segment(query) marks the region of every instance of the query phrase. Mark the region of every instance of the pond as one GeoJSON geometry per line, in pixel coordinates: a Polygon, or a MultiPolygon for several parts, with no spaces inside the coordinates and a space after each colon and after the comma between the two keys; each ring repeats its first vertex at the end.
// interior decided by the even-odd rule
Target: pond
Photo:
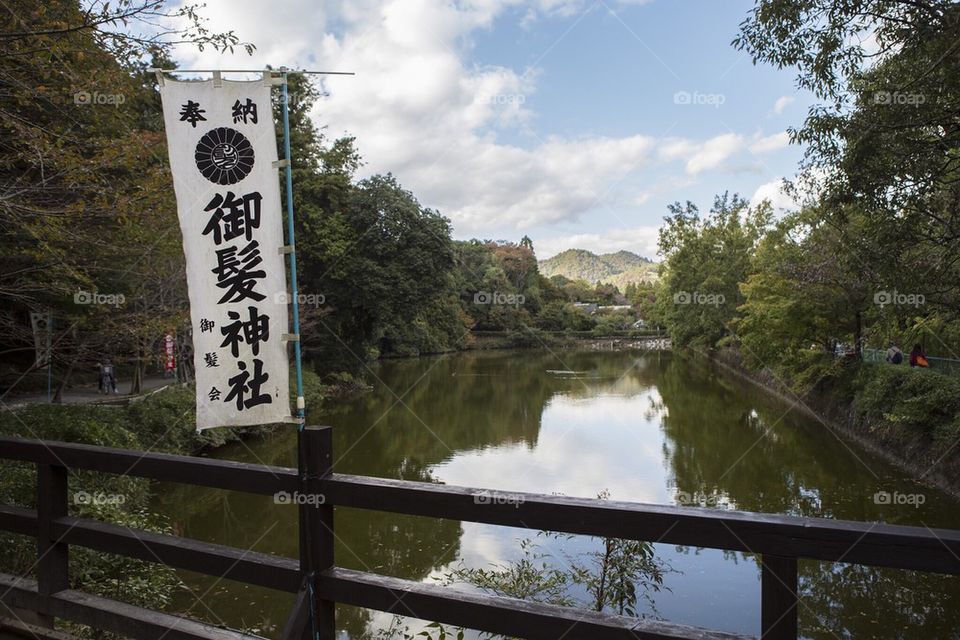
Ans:
{"type": "MultiPolygon", "coordinates": [[[[336,472],[495,489],[593,497],[607,491],[612,499],[960,529],[958,502],[944,493],[916,482],[892,465],[836,434],[814,417],[697,357],[639,351],[489,351],[375,363],[367,375],[373,391],[313,411],[309,423],[333,425],[336,472]]],[[[557,539],[518,529],[337,508],[337,565],[415,580],[437,580],[458,566],[487,568],[522,558],[520,541],[531,537],[548,563],[561,569],[598,547],[600,541],[588,538],[557,539]]],[[[806,561],[800,563],[800,633],[808,638],[960,638],[960,582],[955,577],[806,561]]],[[[661,591],[638,601],[639,613],[676,622],[747,634],[759,634],[760,581],[757,557],[748,554],[656,544],[656,558],[670,567],[661,591]]],[[[168,515],[179,535],[290,557],[297,556],[297,509],[267,497],[163,484],[156,509],[168,515]]],[[[293,602],[290,595],[183,572],[187,589],[172,608],[212,622],[253,629],[266,636],[276,637],[293,602]]],[[[220,448],[215,457],[296,467],[296,432],[291,431],[220,448]]],[[[391,615],[338,606],[338,628],[344,638],[390,637],[391,615]]],[[[413,632],[422,628],[418,620],[402,620],[413,632]]]]}

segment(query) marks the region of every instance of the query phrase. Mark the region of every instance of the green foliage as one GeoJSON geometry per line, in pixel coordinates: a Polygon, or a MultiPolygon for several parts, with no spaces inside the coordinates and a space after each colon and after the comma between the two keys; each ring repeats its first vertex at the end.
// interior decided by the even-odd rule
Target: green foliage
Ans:
{"type": "MultiPolygon", "coordinates": [[[[0,413],[0,431],[3,435],[66,441],[122,448],[148,448],[152,441],[141,441],[137,432],[146,427],[136,422],[150,412],[132,412],[120,407],[74,405],[66,407],[38,406],[0,413]]],[[[71,588],[152,608],[162,608],[169,602],[180,583],[174,570],[166,566],[74,547],[70,555],[71,588]]],[[[71,515],[109,521],[123,526],[161,533],[173,533],[165,518],[148,510],[150,486],[147,480],[132,477],[76,471],[68,477],[68,497],[71,515]]],[[[35,507],[36,476],[33,464],[5,464],[0,469],[0,503],[35,507]]],[[[35,540],[9,534],[0,534],[0,566],[4,572],[20,575],[30,575],[35,569],[36,545],[35,540]]],[[[77,633],[90,634],[91,630],[77,630],[77,633]]],[[[155,404],[150,407],[155,411],[163,411],[155,404]]],[[[157,441],[163,440],[159,431],[157,441]]]]}
{"type": "Polygon", "coordinates": [[[909,367],[905,365],[865,364],[860,367],[856,381],[859,390],[854,400],[854,408],[860,416],[869,420],[884,421],[926,434],[938,440],[945,449],[955,442],[960,432],[960,379],[941,375],[929,370],[909,367]]]}
{"type": "Polygon", "coordinates": [[[451,571],[444,578],[445,583],[469,583],[491,594],[562,606],[573,606],[577,601],[568,593],[572,578],[564,569],[555,567],[550,555],[541,551],[539,546],[534,539],[524,539],[519,541],[522,556],[519,560],[487,568],[470,568],[462,565],[451,571]]]}
{"type": "Polygon", "coordinates": [[[728,332],[739,302],[739,287],[750,271],[750,257],[772,218],[769,202],[751,208],[740,196],[725,194],[716,198],[709,217],[701,218],[698,208],[688,201],[685,206],[677,203],[670,206],[671,215],[660,232],[659,247],[665,258],[656,303],[657,315],[666,326],[675,344],[681,346],[694,345],[711,348],[728,332]]]}
{"type": "MultiPolygon", "coordinates": [[[[520,541],[521,557],[517,560],[488,568],[459,566],[446,574],[443,579],[445,584],[466,583],[471,584],[491,594],[562,606],[585,606],[597,611],[609,611],[621,615],[638,616],[637,607],[638,596],[653,606],[653,594],[661,590],[665,574],[673,570],[655,556],[653,545],[649,542],[606,538],[599,539],[600,549],[575,557],[565,556],[564,562],[558,562],[548,553],[543,552],[536,541],[528,538],[520,541]],[[575,586],[584,588],[591,598],[589,602],[580,602],[571,589],[575,586]]],[[[541,531],[538,535],[542,538],[565,540],[572,536],[541,531]]],[[[603,491],[598,495],[598,499],[609,499],[609,491],[603,491]]]]}

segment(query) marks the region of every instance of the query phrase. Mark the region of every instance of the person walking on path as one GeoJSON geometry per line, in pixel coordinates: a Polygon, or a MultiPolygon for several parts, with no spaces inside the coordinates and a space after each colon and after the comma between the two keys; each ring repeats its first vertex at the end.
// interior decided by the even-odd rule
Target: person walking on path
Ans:
{"type": "Polygon", "coordinates": [[[115,395],[117,392],[116,381],[114,373],[114,368],[111,359],[107,356],[99,366],[99,389],[101,393],[109,395],[112,391],[115,395]]]}

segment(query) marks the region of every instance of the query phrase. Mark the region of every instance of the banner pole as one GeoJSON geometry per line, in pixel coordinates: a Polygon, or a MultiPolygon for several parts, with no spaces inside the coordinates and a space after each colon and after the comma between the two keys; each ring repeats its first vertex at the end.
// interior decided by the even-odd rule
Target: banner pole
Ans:
{"type": "Polygon", "coordinates": [[[302,431],[305,423],[305,400],[303,394],[301,345],[300,338],[299,304],[294,219],[291,149],[290,142],[288,77],[286,70],[282,72],[282,108],[284,135],[285,173],[287,222],[292,294],[293,331],[296,336],[294,343],[296,378],[296,401],[297,407],[298,429],[302,431]]]}
{"type": "MultiPolygon", "coordinates": [[[[306,438],[311,433],[305,430],[305,400],[303,394],[299,310],[292,179],[292,165],[290,139],[288,78],[287,71],[282,68],[282,108],[284,132],[285,177],[287,213],[288,242],[290,261],[293,321],[293,328],[296,338],[294,345],[296,375],[298,432],[297,436],[298,462],[301,491],[309,493],[311,484],[311,469],[318,461],[309,459],[306,438]]],[[[314,640],[322,640],[320,630],[320,604],[315,596],[314,547],[315,542],[309,524],[308,510],[301,507],[299,525],[301,566],[310,603],[310,615],[302,636],[314,640]]],[[[326,623],[333,630],[333,612],[330,610],[326,623]]]]}

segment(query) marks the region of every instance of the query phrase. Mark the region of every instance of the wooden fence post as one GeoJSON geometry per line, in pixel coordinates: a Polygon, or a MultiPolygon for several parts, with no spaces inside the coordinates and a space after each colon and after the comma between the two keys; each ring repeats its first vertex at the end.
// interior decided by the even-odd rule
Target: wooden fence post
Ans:
{"type": "MultiPolygon", "coordinates": [[[[38,554],[37,571],[38,592],[42,595],[50,595],[69,588],[68,565],[69,547],[66,543],[58,542],[53,534],[53,520],[67,516],[68,506],[68,476],[66,467],[47,464],[37,464],[37,494],[36,498],[38,531],[37,540],[37,550],[38,554]]],[[[54,616],[41,615],[38,622],[49,628],[54,628],[54,616]]]]}
{"type": "Polygon", "coordinates": [[[319,573],[334,567],[334,538],[333,505],[327,503],[321,492],[321,480],[332,473],[333,458],[332,427],[307,426],[299,434],[302,455],[300,463],[301,492],[299,499],[300,547],[300,563],[302,575],[310,577],[313,590],[313,621],[316,626],[317,638],[312,637],[309,622],[303,638],[313,640],[335,640],[336,634],[334,601],[316,599],[319,573]]]}
{"type": "Polygon", "coordinates": [[[761,558],[761,640],[795,640],[798,636],[798,570],[796,558],[764,554],[761,558]]]}

